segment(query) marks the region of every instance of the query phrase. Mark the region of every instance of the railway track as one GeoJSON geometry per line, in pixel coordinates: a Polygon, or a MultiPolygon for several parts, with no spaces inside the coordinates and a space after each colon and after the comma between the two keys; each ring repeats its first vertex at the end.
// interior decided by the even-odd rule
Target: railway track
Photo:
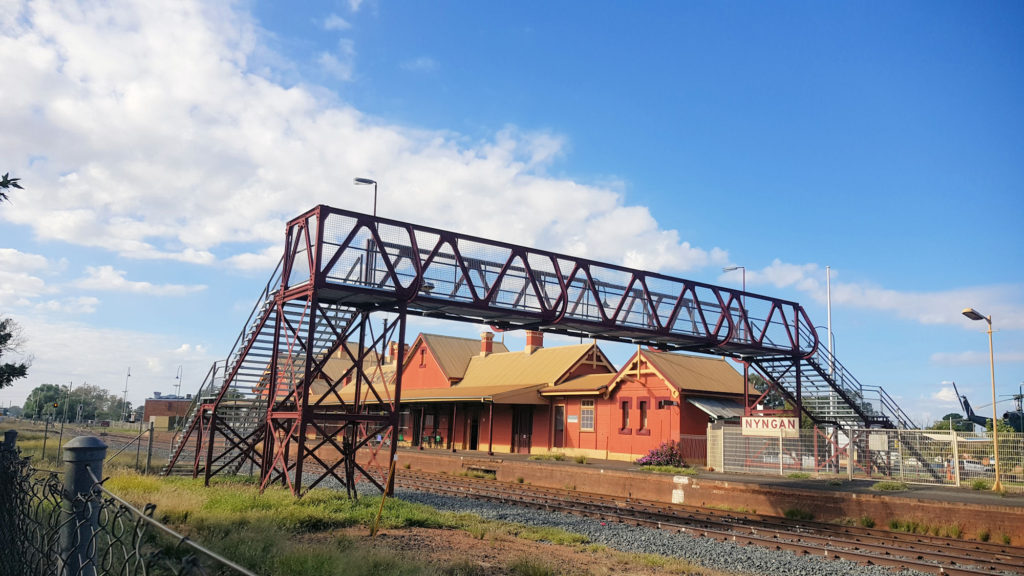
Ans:
{"type": "Polygon", "coordinates": [[[403,488],[593,517],[604,521],[656,528],[745,545],[758,546],[833,559],[842,559],[865,565],[876,565],[936,574],[963,575],[1024,574],[1024,548],[1005,545],[806,521],[754,514],[731,512],[628,498],[603,496],[564,489],[546,488],[499,482],[491,480],[405,470],[396,479],[397,485],[403,488]]]}

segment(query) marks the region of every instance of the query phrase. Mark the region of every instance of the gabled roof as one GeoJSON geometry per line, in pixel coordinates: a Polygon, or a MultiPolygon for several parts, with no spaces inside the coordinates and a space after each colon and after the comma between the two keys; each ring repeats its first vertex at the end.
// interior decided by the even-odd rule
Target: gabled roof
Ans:
{"type": "MultiPolygon", "coordinates": [[[[323,374],[332,381],[338,381],[353,365],[352,358],[358,356],[359,344],[352,342],[346,342],[344,347],[339,347],[323,366],[323,374]],[[352,355],[346,352],[345,347],[352,355]]],[[[395,363],[381,365],[379,361],[380,355],[376,349],[366,352],[363,362],[363,370],[376,387],[380,387],[382,382],[389,382],[394,378],[395,370],[395,363]]],[[[316,379],[310,386],[311,397],[317,398],[325,394],[329,388],[328,384],[320,379],[316,379]]]]}
{"type": "MultiPolygon", "coordinates": [[[[472,359],[480,356],[481,343],[480,339],[472,339],[430,334],[420,334],[410,350],[415,350],[419,342],[423,342],[436,360],[445,376],[450,380],[458,380],[463,378],[472,359]]],[[[507,353],[507,348],[502,342],[493,342],[492,354],[507,353]]],[[[406,356],[406,365],[412,360],[412,353],[406,356]]]]}
{"type": "MultiPolygon", "coordinates": [[[[343,347],[339,347],[331,356],[324,365],[323,371],[325,375],[333,380],[340,378],[353,364],[352,358],[357,357],[359,350],[359,344],[354,342],[346,342],[343,347]]],[[[379,362],[380,353],[376,350],[369,350],[364,357],[364,370],[369,370],[379,362]]]]}
{"type": "MultiPolygon", "coordinates": [[[[726,360],[716,357],[695,356],[645,349],[640,352],[649,363],[670,385],[679,390],[735,394],[742,394],[744,390],[743,376],[732,367],[726,360]]],[[[627,365],[635,362],[635,356],[627,365]]]]}
{"type": "Polygon", "coordinates": [[[542,396],[585,395],[597,395],[605,391],[613,381],[615,375],[611,373],[604,373],[600,374],[591,374],[567,380],[560,384],[554,386],[543,388],[539,391],[542,396]]]}
{"type": "Polygon", "coordinates": [[[531,353],[517,352],[494,353],[485,357],[477,355],[469,360],[469,365],[462,380],[457,387],[518,385],[522,386],[539,385],[555,386],[566,374],[595,344],[583,344],[540,349],[531,353]]]}

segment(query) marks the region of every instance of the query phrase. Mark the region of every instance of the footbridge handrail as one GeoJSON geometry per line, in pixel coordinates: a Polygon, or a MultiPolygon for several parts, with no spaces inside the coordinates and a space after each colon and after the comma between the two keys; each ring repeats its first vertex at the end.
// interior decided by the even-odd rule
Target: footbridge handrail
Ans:
{"type": "Polygon", "coordinates": [[[803,308],[796,302],[631,268],[329,207],[321,205],[290,222],[284,269],[286,291],[304,288],[314,275],[322,283],[319,299],[382,309],[402,304],[413,314],[491,324],[501,328],[533,328],[555,333],[650,345],[668,350],[685,350],[737,356],[764,353],[810,355],[818,347],[817,334],[800,329],[811,324],[803,308]]]}

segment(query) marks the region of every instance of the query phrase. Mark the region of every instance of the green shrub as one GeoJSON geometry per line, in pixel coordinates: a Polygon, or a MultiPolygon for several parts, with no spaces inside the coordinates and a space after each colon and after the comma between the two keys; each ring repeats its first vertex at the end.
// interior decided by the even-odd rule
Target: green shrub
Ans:
{"type": "Polygon", "coordinates": [[[988,542],[990,539],[990,532],[986,529],[981,530],[978,535],[978,540],[982,542],[988,542]]]}
{"type": "Polygon", "coordinates": [[[872,528],[876,525],[874,519],[866,515],[861,517],[858,521],[859,525],[866,528],[872,528]]]}
{"type": "Polygon", "coordinates": [[[511,573],[517,576],[557,576],[557,571],[538,560],[530,558],[521,558],[509,563],[508,568],[511,573]]]}
{"type": "Polygon", "coordinates": [[[971,488],[976,491],[986,491],[990,489],[990,485],[988,481],[984,479],[975,479],[971,484],[971,488]]]}
{"type": "Polygon", "coordinates": [[[811,474],[804,472],[795,472],[787,475],[788,478],[795,479],[807,479],[811,478],[811,474]]]}
{"type": "Polygon", "coordinates": [[[641,469],[646,471],[662,473],[668,473],[677,475],[694,476],[698,475],[698,471],[692,468],[686,468],[674,466],[642,466],[641,469]]]}
{"type": "Polygon", "coordinates": [[[549,453],[545,454],[537,454],[529,456],[528,460],[543,461],[547,461],[551,460],[556,461],[563,461],[567,458],[564,454],[560,453],[549,453]]]}
{"type": "Polygon", "coordinates": [[[635,463],[641,466],[666,466],[683,467],[685,463],[678,445],[675,441],[670,440],[653,449],[646,455],[635,461],[635,463]]]}
{"type": "Polygon", "coordinates": [[[947,532],[948,537],[957,539],[961,538],[963,532],[961,525],[955,524],[948,527],[947,532]]]}
{"type": "Polygon", "coordinates": [[[587,462],[587,457],[583,455],[579,455],[574,458],[574,459],[576,463],[581,464],[586,464],[587,462]]]}
{"type": "Polygon", "coordinates": [[[784,515],[786,518],[798,520],[813,520],[814,516],[811,512],[797,508],[792,508],[784,510],[784,515]]]}
{"type": "Polygon", "coordinates": [[[1005,545],[1010,545],[1011,543],[1011,538],[1009,534],[1003,533],[1001,536],[1002,543],[1005,545]]]}

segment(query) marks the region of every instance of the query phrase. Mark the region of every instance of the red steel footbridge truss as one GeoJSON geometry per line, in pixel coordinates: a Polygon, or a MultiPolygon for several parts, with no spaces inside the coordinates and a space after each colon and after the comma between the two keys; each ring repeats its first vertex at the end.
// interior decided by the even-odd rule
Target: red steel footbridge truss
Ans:
{"type": "MultiPolygon", "coordinates": [[[[658,349],[728,356],[745,362],[796,408],[817,423],[843,427],[914,427],[909,418],[881,388],[862,386],[822,345],[804,309],[795,302],[319,205],[287,223],[284,254],[227,359],[213,365],[176,437],[167,471],[185,466],[208,479],[221,472],[260,471],[261,486],[281,482],[298,495],[331,477],[350,490],[363,478],[384,492],[391,489],[401,396],[401,370],[385,376],[380,360],[389,341],[404,342],[409,314],[492,326],[502,330],[522,329],[650,346],[658,349]],[[347,359],[344,375],[325,373],[329,357],[347,359]],[[354,457],[360,450],[373,452],[369,460],[354,457]],[[341,395],[342,386],[355,386],[355,394],[341,395]]],[[[762,399],[751,395],[746,413],[751,414],[762,399]]],[[[404,346],[397,346],[397,366],[403,366],[404,346]]]]}

